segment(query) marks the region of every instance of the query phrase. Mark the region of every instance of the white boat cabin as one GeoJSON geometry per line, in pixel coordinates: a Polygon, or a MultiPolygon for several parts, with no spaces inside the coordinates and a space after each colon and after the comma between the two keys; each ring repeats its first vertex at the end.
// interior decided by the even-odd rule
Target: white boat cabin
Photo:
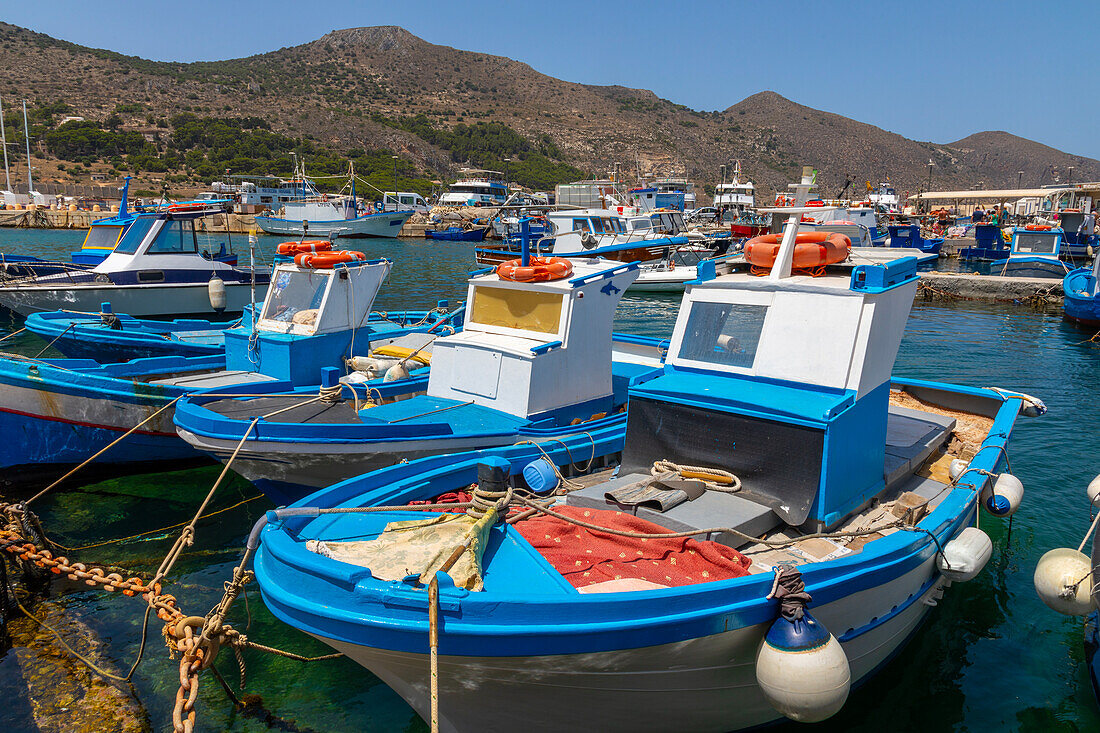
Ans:
{"type": "Polygon", "coordinates": [[[232,254],[231,234],[199,230],[195,225],[197,218],[221,211],[215,207],[207,211],[179,213],[139,214],[122,236],[113,250],[93,271],[104,275],[127,272],[136,272],[137,283],[162,283],[166,281],[165,272],[196,271],[210,274],[231,272],[237,268],[218,260],[232,254]]]}
{"type": "Polygon", "coordinates": [[[638,264],[591,259],[573,261],[573,271],[568,277],[551,282],[525,283],[503,280],[494,273],[470,279],[463,331],[435,340],[427,395],[480,405],[525,418],[552,414],[555,409],[591,404],[593,412],[610,409],[612,396],[611,357],[613,315],[623,292],[638,276],[638,264]]]}

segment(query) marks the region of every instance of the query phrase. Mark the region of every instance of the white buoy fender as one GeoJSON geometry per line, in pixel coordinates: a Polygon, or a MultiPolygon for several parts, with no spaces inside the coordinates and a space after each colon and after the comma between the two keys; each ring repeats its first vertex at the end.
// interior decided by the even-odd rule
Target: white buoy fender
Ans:
{"type": "Polygon", "coordinates": [[[939,570],[948,580],[960,582],[969,581],[978,575],[992,556],[992,541],[985,532],[975,527],[967,527],[944,546],[942,554],[938,556],[937,563],[939,570]]]}
{"type": "Polygon", "coordinates": [[[1049,551],[1040,558],[1034,573],[1034,583],[1036,591],[1042,601],[1050,608],[1065,615],[1080,616],[1088,614],[1092,609],[1090,597],[1092,588],[1091,572],[1091,560],[1081,552],[1067,548],[1058,548],[1049,551]]]}
{"type": "Polygon", "coordinates": [[[208,283],[208,295],[211,306],[215,311],[220,313],[226,309],[227,301],[225,283],[219,276],[213,275],[208,283]]]}
{"type": "Polygon", "coordinates": [[[397,363],[386,371],[382,381],[386,383],[406,379],[411,375],[403,363],[397,363]]]}
{"type": "Polygon", "coordinates": [[[809,723],[827,719],[842,708],[850,691],[851,673],[845,652],[834,636],[805,611],[801,619],[789,621],[781,616],[774,622],[763,640],[756,659],[756,676],[759,685],[769,703],[779,712],[792,720],[809,723]]]}
{"type": "Polygon", "coordinates": [[[373,376],[379,375],[383,375],[390,369],[397,365],[401,360],[397,358],[388,358],[356,356],[348,360],[348,364],[351,369],[355,371],[367,372],[373,376]]]}
{"type": "Polygon", "coordinates": [[[987,482],[981,493],[981,504],[990,514],[1000,517],[1009,517],[1019,508],[1024,492],[1024,488],[1020,480],[1010,473],[1002,473],[997,477],[996,481],[992,486],[987,482]]]}
{"type": "Polygon", "coordinates": [[[1100,507],[1100,474],[1090,482],[1087,488],[1087,495],[1091,504],[1095,507],[1100,507]]]}
{"type": "Polygon", "coordinates": [[[969,465],[970,462],[957,458],[951,460],[949,467],[949,476],[953,482],[956,480],[965,472],[969,465]]]}

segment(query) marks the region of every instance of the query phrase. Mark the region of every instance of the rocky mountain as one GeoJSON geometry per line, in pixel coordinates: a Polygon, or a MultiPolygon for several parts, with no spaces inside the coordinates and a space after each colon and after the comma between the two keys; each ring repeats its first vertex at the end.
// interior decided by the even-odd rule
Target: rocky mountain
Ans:
{"type": "MultiPolygon", "coordinates": [[[[617,167],[628,177],[640,170],[648,175],[685,174],[703,184],[714,185],[721,165],[739,159],[746,174],[766,191],[787,186],[805,163],[817,167],[826,195],[837,192],[847,178],[857,190],[886,176],[900,189],[914,191],[929,184],[928,163],[931,158],[933,188],[1014,187],[1022,169],[1024,186],[1066,180],[1071,165],[1073,180],[1100,180],[1100,161],[1068,154],[1003,132],[981,132],[953,143],[919,142],[842,116],[804,107],[773,92],[757,93],[720,112],[695,111],[639,89],[578,84],[549,77],[516,60],[431,44],[396,26],[336,30],[312,42],[246,58],[198,63],[155,62],[67,42],[0,22],[0,96],[7,100],[25,97],[40,105],[64,101],[73,114],[102,122],[117,114],[123,128],[148,132],[156,121],[186,111],[206,117],[260,117],[277,133],[316,142],[344,156],[355,150],[391,150],[411,162],[423,177],[445,177],[464,161],[447,135],[431,133],[482,122],[498,122],[523,136],[551,163],[571,166],[601,177],[617,167]]],[[[492,160],[510,160],[503,149],[492,160]]]]}

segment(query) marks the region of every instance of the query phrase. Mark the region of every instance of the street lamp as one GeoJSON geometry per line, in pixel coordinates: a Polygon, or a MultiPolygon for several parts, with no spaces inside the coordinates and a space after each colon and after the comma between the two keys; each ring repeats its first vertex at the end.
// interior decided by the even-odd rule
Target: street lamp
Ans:
{"type": "Polygon", "coordinates": [[[1020,170],[1022,171],[1018,171],[1018,189],[1022,188],[1022,177],[1024,173],[1024,171],[1020,170]]]}
{"type": "Polygon", "coordinates": [[[1067,183],[1072,183],[1073,173],[1075,166],[1068,166],[1067,171],[1067,183]]]}
{"type": "Polygon", "coordinates": [[[398,161],[398,156],[393,154],[392,158],[394,162],[394,206],[395,210],[397,209],[398,193],[398,169],[397,165],[398,161]]]}

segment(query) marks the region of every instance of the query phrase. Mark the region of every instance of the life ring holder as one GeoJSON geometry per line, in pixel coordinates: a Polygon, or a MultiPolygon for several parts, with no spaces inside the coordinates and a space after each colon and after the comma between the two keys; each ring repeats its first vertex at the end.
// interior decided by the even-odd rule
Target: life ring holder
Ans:
{"type": "Polygon", "coordinates": [[[496,267],[496,274],[503,280],[521,282],[543,282],[561,280],[572,274],[573,268],[572,262],[567,259],[559,257],[551,257],[543,259],[531,257],[529,266],[523,266],[520,259],[507,260],[496,267]]]}

